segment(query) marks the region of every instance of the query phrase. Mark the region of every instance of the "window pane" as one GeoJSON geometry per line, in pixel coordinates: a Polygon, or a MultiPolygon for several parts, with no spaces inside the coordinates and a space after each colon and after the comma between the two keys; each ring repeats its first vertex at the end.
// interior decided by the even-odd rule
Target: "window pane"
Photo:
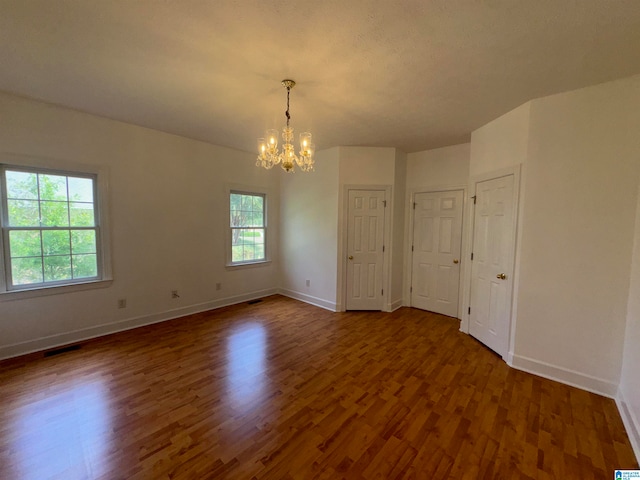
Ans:
{"type": "Polygon", "coordinates": [[[265,258],[265,248],[264,244],[256,244],[255,249],[255,259],[258,260],[264,260],[265,258]]]}
{"type": "Polygon", "coordinates": [[[66,201],[68,200],[67,193],[67,177],[65,176],[40,174],[39,178],[40,200],[53,200],[66,201]]]}
{"type": "Polygon", "coordinates": [[[39,227],[40,225],[38,202],[30,200],[7,200],[9,221],[9,226],[22,227],[24,226],[39,227]]]}
{"type": "Polygon", "coordinates": [[[253,212],[252,217],[251,226],[258,227],[262,227],[263,225],[263,216],[261,212],[253,212]]]}
{"type": "Polygon", "coordinates": [[[15,199],[31,199],[36,200],[38,199],[37,176],[35,173],[12,171],[6,171],[7,197],[15,199]]]}
{"type": "Polygon", "coordinates": [[[262,229],[255,229],[254,232],[255,232],[254,239],[254,244],[258,245],[262,244],[263,246],[264,242],[264,230],[262,229]]]}
{"type": "Polygon", "coordinates": [[[233,193],[231,193],[230,196],[230,206],[231,210],[239,210],[241,209],[241,205],[242,195],[233,193]]]}
{"type": "Polygon", "coordinates": [[[9,231],[10,255],[12,257],[18,257],[41,256],[42,252],[41,245],[40,231],[9,231]]]}
{"type": "MultiPolygon", "coordinates": [[[[96,253],[96,232],[92,230],[72,230],[71,233],[72,253],[75,254],[96,253]]],[[[75,259],[74,262],[75,265],[75,259]]]]}
{"type": "Polygon", "coordinates": [[[69,226],[69,216],[68,203],[64,202],[44,201],[41,204],[42,226],[62,227],[69,226]]]}
{"type": "Polygon", "coordinates": [[[95,226],[94,213],[94,205],[91,203],[83,203],[72,202],[70,205],[70,220],[71,226],[95,226]]]}
{"type": "Polygon", "coordinates": [[[249,211],[253,210],[252,209],[253,201],[253,196],[246,195],[242,195],[242,210],[249,211]]]}
{"type": "Polygon", "coordinates": [[[255,258],[255,247],[252,245],[245,245],[243,248],[243,260],[246,261],[254,260],[255,258]]]}
{"type": "Polygon", "coordinates": [[[44,257],[44,278],[45,282],[52,281],[68,280],[72,278],[71,273],[71,255],[61,255],[59,256],[48,256],[44,257]]]}
{"type": "Polygon", "coordinates": [[[97,270],[97,255],[93,254],[88,254],[86,255],[73,255],[73,277],[77,278],[96,277],[98,273],[97,270]]]}
{"type": "Polygon", "coordinates": [[[231,212],[231,226],[238,227],[242,226],[246,226],[247,223],[246,212],[240,210],[236,210],[231,212]]]}
{"type": "Polygon", "coordinates": [[[253,199],[253,210],[256,212],[262,213],[263,211],[263,197],[259,196],[254,196],[253,199]]]}
{"type": "Polygon", "coordinates": [[[69,231],[65,230],[61,231],[43,231],[42,234],[44,255],[66,255],[70,254],[70,244],[69,231]]]}
{"type": "Polygon", "coordinates": [[[42,264],[42,257],[32,257],[30,258],[20,258],[12,259],[11,263],[12,271],[12,277],[13,285],[17,286],[36,283],[40,283],[43,281],[42,264]]]}
{"type": "Polygon", "coordinates": [[[241,245],[242,245],[242,234],[243,230],[241,229],[233,229],[231,233],[232,235],[232,246],[241,245]]]}
{"type": "Polygon", "coordinates": [[[93,180],[89,178],[68,177],[69,199],[70,201],[94,203],[93,190],[93,180]]]}
{"type": "Polygon", "coordinates": [[[237,246],[233,246],[232,249],[232,261],[235,262],[239,262],[243,261],[243,248],[242,244],[237,246]]]}

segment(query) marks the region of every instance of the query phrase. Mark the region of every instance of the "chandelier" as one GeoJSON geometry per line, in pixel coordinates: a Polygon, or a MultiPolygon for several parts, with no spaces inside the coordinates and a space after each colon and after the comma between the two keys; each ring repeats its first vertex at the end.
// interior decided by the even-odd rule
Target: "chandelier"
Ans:
{"type": "Polygon", "coordinates": [[[260,166],[264,168],[269,169],[278,164],[287,172],[294,172],[294,168],[296,164],[304,172],[313,171],[314,163],[313,155],[315,149],[315,145],[311,143],[312,135],[308,132],[301,133],[299,137],[300,149],[296,156],[295,148],[292,143],[293,139],[293,129],[290,125],[289,100],[291,90],[295,85],[295,81],[286,79],[281,82],[287,91],[287,96],[286,125],[282,130],[282,139],[284,143],[280,152],[278,149],[278,132],[275,128],[267,130],[264,138],[258,138],[258,150],[259,154],[257,159],[256,166],[260,166]]]}

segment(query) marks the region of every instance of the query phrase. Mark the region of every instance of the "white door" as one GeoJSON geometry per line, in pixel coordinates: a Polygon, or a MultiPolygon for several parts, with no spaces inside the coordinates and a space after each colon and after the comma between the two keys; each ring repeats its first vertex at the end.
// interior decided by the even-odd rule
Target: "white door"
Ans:
{"type": "Polygon", "coordinates": [[[457,191],[418,193],[414,196],[414,207],[412,261],[411,306],[454,317],[458,316],[462,219],[463,190],[457,191]]]}
{"type": "Polygon", "coordinates": [[[348,194],[347,257],[347,290],[346,306],[347,310],[381,310],[383,305],[382,279],[383,259],[383,247],[385,212],[385,192],[381,190],[349,190],[348,194]]]}
{"type": "Polygon", "coordinates": [[[503,357],[507,354],[511,313],[512,279],[514,256],[514,229],[515,225],[514,192],[514,175],[507,176],[476,183],[473,245],[472,249],[470,322],[469,333],[503,357]]]}

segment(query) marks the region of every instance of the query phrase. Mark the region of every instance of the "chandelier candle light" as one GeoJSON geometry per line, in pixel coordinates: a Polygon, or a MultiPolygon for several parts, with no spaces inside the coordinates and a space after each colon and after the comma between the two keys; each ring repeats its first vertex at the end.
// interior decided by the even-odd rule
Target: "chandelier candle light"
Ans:
{"type": "Polygon", "coordinates": [[[270,129],[266,131],[265,138],[258,138],[258,150],[259,154],[257,159],[256,166],[260,166],[264,168],[269,169],[278,164],[287,172],[294,172],[294,168],[296,164],[304,172],[313,171],[314,163],[313,155],[315,150],[315,146],[312,142],[312,134],[308,132],[301,133],[299,137],[300,145],[300,150],[297,156],[293,144],[293,129],[290,125],[289,100],[290,92],[295,85],[295,81],[286,79],[281,82],[287,91],[287,109],[285,113],[287,119],[286,124],[282,131],[282,139],[284,143],[281,151],[278,151],[278,131],[274,129],[270,129]]]}

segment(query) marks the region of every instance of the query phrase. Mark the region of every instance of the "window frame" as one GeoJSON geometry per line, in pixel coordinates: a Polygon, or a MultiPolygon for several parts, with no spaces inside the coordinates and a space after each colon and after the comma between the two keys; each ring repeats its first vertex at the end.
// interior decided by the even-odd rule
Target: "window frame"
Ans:
{"type": "Polygon", "coordinates": [[[0,154],[0,301],[19,299],[105,287],[112,283],[112,279],[106,203],[108,186],[106,171],[102,168],[69,162],[15,155],[0,154]],[[71,225],[68,227],[20,227],[16,228],[8,226],[8,205],[6,187],[6,170],[80,178],[89,178],[93,180],[93,197],[94,227],[77,227],[81,229],[95,231],[96,239],[96,256],[97,276],[91,277],[18,285],[13,285],[9,240],[9,232],[23,229],[27,230],[50,231],[60,230],[69,231],[73,229],[71,225]]]}
{"type": "Polygon", "coordinates": [[[269,214],[269,192],[262,188],[232,185],[226,189],[225,232],[226,242],[226,267],[235,268],[259,266],[271,263],[268,222],[269,214]],[[263,227],[235,227],[231,226],[230,218],[231,212],[231,194],[258,196],[263,198],[263,227]],[[264,232],[264,258],[259,260],[233,261],[233,243],[232,239],[234,230],[241,228],[261,228],[264,232]]]}

